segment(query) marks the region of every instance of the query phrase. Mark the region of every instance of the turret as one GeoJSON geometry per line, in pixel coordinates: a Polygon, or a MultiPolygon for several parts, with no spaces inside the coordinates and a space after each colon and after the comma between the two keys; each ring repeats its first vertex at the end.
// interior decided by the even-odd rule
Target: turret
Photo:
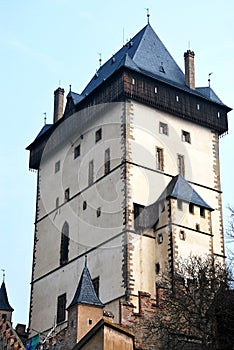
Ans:
{"type": "Polygon", "coordinates": [[[0,291],[0,319],[4,319],[4,321],[8,321],[11,322],[12,314],[12,313],[14,310],[9,303],[7,293],[4,278],[3,280],[0,291]]]}

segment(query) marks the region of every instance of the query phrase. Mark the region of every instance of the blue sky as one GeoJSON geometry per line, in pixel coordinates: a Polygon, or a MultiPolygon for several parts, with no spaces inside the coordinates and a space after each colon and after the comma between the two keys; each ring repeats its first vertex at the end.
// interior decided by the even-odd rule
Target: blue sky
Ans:
{"type": "MultiPolygon", "coordinates": [[[[144,1],[138,0],[120,1],[88,0],[84,1],[74,0],[0,0],[0,48],[1,142],[0,152],[1,170],[0,182],[1,188],[0,217],[1,241],[0,268],[6,269],[6,281],[10,303],[15,309],[13,319],[14,323],[28,323],[28,318],[33,238],[34,229],[36,174],[28,171],[28,154],[25,148],[35,137],[43,125],[44,112],[47,112],[47,123],[52,122],[53,110],[53,92],[60,84],[67,94],[71,83],[73,91],[80,93],[98,68],[100,51],[104,62],[123,45],[123,27],[125,41],[135,35],[146,23],[146,8],[150,8],[150,23],[178,64],[183,70],[183,53],[189,48],[195,52],[196,74],[196,86],[207,86],[208,73],[212,72],[211,81],[212,87],[224,103],[233,108],[234,54],[234,23],[233,19],[234,3],[229,0],[199,0],[191,2],[180,0],[152,0],[144,1]]],[[[220,139],[222,169],[221,174],[225,225],[227,222],[227,204],[234,204],[234,188],[232,183],[234,138],[233,137],[233,111],[229,115],[230,134],[220,139]]]]}

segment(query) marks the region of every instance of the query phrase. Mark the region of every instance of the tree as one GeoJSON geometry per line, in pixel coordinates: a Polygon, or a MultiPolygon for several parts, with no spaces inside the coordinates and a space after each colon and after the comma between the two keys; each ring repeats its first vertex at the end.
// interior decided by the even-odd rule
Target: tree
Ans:
{"type": "Polygon", "coordinates": [[[175,273],[171,277],[163,276],[160,283],[157,287],[158,304],[158,308],[155,314],[147,324],[147,328],[157,344],[156,349],[171,349],[175,350],[180,349],[210,349],[208,350],[223,349],[229,350],[233,349],[234,339],[234,299],[233,291],[230,291],[228,280],[228,274],[225,268],[222,264],[210,259],[203,259],[200,257],[190,257],[179,262],[175,273]]]}

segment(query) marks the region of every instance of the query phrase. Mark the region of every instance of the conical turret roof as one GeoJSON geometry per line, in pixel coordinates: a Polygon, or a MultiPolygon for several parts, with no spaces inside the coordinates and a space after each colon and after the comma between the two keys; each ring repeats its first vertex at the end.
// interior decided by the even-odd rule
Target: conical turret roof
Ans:
{"type": "Polygon", "coordinates": [[[71,303],[68,307],[68,309],[72,307],[73,305],[80,304],[94,305],[95,306],[104,307],[103,303],[100,300],[96,294],[90,274],[89,270],[88,269],[87,264],[85,264],[76,292],[74,297],[71,303]]]}
{"type": "Polygon", "coordinates": [[[3,280],[0,291],[0,310],[9,311],[14,311],[14,310],[10,305],[8,299],[5,283],[3,280]]]}

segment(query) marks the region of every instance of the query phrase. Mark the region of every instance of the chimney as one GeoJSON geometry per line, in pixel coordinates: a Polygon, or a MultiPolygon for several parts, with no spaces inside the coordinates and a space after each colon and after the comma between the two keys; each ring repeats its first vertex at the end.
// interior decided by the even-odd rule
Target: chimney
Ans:
{"type": "Polygon", "coordinates": [[[63,89],[59,87],[54,92],[54,115],[53,122],[55,123],[60,119],[61,119],[63,115],[63,111],[64,95],[64,89],[63,89]]]}
{"type": "Polygon", "coordinates": [[[184,53],[185,67],[185,82],[188,87],[192,89],[195,89],[195,74],[194,57],[195,55],[193,51],[189,50],[186,50],[188,51],[184,53]]]}

